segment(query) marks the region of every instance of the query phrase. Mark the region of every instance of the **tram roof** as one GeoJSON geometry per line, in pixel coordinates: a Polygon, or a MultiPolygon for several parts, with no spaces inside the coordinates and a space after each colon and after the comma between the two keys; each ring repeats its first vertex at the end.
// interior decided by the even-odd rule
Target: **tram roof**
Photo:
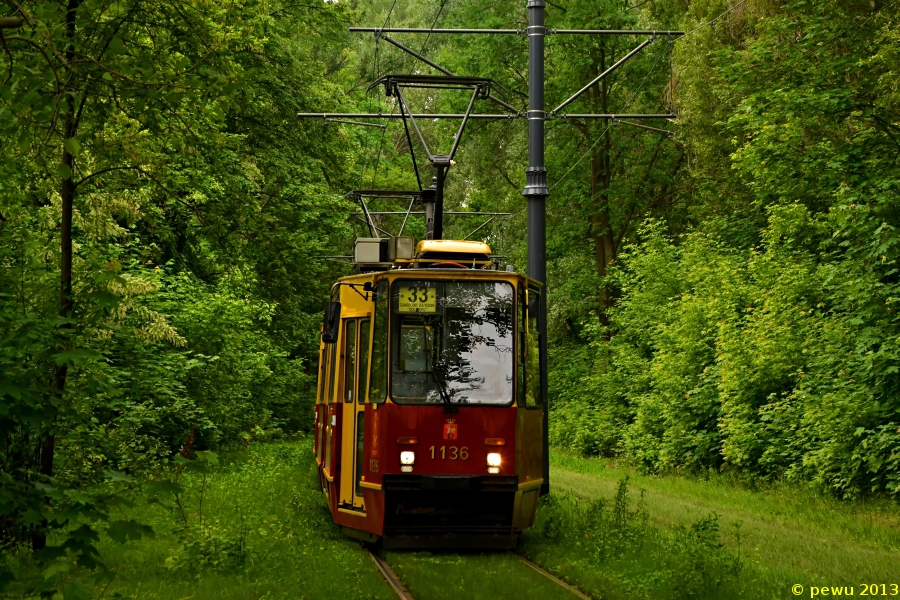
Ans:
{"type": "Polygon", "coordinates": [[[415,254],[420,255],[426,253],[452,253],[456,254],[491,255],[491,249],[489,245],[484,242],[461,240],[422,240],[417,245],[415,254]]]}
{"type": "Polygon", "coordinates": [[[383,278],[395,279],[416,277],[446,279],[522,279],[533,285],[543,287],[543,283],[530,278],[526,275],[515,271],[504,271],[488,269],[471,269],[428,267],[411,268],[407,267],[351,275],[339,278],[340,282],[355,282],[376,281],[383,278]]]}

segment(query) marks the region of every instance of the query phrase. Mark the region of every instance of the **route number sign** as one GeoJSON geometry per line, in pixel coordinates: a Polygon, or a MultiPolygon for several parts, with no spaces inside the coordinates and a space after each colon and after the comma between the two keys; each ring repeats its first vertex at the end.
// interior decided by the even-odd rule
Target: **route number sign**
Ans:
{"type": "Polygon", "coordinates": [[[431,287],[399,284],[398,313],[437,313],[437,292],[436,287],[431,287]]]}

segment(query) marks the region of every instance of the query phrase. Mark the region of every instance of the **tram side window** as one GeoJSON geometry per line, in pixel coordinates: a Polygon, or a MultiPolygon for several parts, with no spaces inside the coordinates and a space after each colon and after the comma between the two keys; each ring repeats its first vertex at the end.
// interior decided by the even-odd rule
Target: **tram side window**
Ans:
{"type": "Polygon", "coordinates": [[[527,408],[541,408],[542,400],[541,370],[539,357],[540,339],[539,319],[540,311],[540,291],[529,287],[527,295],[526,320],[526,337],[524,362],[525,368],[525,404],[527,408]]]}
{"type": "Polygon", "coordinates": [[[525,406],[525,394],[526,390],[525,383],[525,360],[527,344],[526,340],[527,322],[527,310],[526,297],[524,288],[520,286],[518,290],[518,311],[517,315],[518,331],[517,360],[517,404],[520,406],[525,406]]]}
{"type": "Polygon", "coordinates": [[[375,313],[374,317],[369,400],[373,403],[382,403],[386,400],[387,384],[387,366],[388,308],[389,297],[387,281],[383,280],[378,283],[376,290],[375,313]]]}
{"type": "Polygon", "coordinates": [[[326,377],[326,357],[327,345],[322,349],[320,349],[319,362],[319,373],[317,395],[317,404],[325,403],[324,393],[326,377]]]}
{"type": "Polygon", "coordinates": [[[359,369],[357,401],[360,405],[365,402],[365,392],[367,381],[369,362],[370,336],[370,320],[366,319],[361,321],[359,327],[359,369]]]}
{"type": "Polygon", "coordinates": [[[326,347],[326,352],[328,352],[328,359],[326,373],[326,393],[324,402],[330,406],[334,400],[333,394],[334,390],[335,372],[338,343],[332,343],[334,344],[329,344],[330,348],[326,347]]]}
{"type": "Polygon", "coordinates": [[[344,348],[345,362],[344,401],[350,403],[354,402],[354,396],[356,392],[356,387],[355,383],[356,379],[356,320],[349,320],[345,322],[345,344],[344,348]]]}

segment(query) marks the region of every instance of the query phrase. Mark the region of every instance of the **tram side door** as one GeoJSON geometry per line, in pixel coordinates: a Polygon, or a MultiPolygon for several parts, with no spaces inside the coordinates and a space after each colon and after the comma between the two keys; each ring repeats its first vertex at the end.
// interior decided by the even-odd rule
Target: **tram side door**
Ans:
{"type": "Polygon", "coordinates": [[[540,289],[529,286],[526,290],[520,290],[519,395],[519,408],[517,415],[517,471],[529,481],[534,481],[542,478],[543,451],[542,447],[543,417],[543,388],[540,349],[540,289]]]}
{"type": "Polygon", "coordinates": [[[342,350],[344,368],[341,404],[342,416],[340,485],[340,505],[359,510],[364,509],[359,483],[362,472],[364,402],[367,382],[370,345],[370,317],[345,319],[343,330],[342,350]]]}
{"type": "Polygon", "coordinates": [[[371,317],[360,319],[359,328],[359,341],[358,348],[359,356],[358,365],[357,390],[355,406],[355,445],[353,453],[354,459],[353,507],[364,510],[363,494],[361,483],[363,475],[364,455],[364,432],[365,404],[368,393],[370,356],[372,347],[371,330],[371,317]]]}
{"type": "Polygon", "coordinates": [[[334,396],[335,373],[337,360],[337,344],[328,344],[325,349],[326,356],[323,415],[325,419],[324,438],[324,461],[323,466],[328,478],[333,478],[334,472],[333,442],[335,421],[334,396]]]}
{"type": "Polygon", "coordinates": [[[318,373],[317,392],[315,404],[315,433],[314,448],[318,467],[323,465],[323,453],[324,445],[323,441],[324,423],[324,415],[322,405],[324,401],[325,365],[325,350],[320,346],[319,355],[319,364],[318,373]]]}

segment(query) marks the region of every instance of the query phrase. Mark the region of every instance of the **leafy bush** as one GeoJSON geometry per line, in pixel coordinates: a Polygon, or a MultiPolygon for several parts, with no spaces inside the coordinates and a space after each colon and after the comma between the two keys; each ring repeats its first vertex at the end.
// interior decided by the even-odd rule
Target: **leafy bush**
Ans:
{"type": "Polygon", "coordinates": [[[558,433],[575,419],[584,427],[601,427],[602,436],[618,435],[601,446],[616,449],[651,469],[733,469],[745,476],[815,481],[843,495],[899,491],[897,475],[900,411],[897,399],[897,340],[900,330],[891,304],[898,290],[885,253],[880,261],[872,249],[895,253],[893,239],[882,230],[850,233],[866,215],[855,209],[814,218],[804,206],[772,207],[761,247],[743,251],[731,249],[702,233],[691,234],[676,246],[654,222],[646,225],[643,243],[624,254],[617,277],[623,295],[611,318],[616,335],[608,342],[600,329],[592,329],[595,362],[600,355],[608,367],[584,371],[557,399],[555,441],[583,451],[599,452],[601,445],[579,443],[592,434],[558,433]],[[833,229],[839,240],[821,235],[810,251],[810,236],[833,229]],[[615,428],[601,422],[608,413],[616,415],[615,428]]]}
{"type": "MultiPolygon", "coordinates": [[[[551,371],[553,442],[587,453],[620,454],[654,471],[726,469],[748,479],[785,479],[814,483],[842,496],[900,492],[900,379],[897,305],[900,294],[900,182],[896,122],[900,99],[895,88],[899,30],[890,5],[796,1],[734,5],[722,2],[689,3],[662,0],[647,10],[655,17],[694,31],[675,45],[675,104],[679,114],[679,139],[690,167],[676,174],[683,191],[673,193],[672,205],[650,216],[618,250],[614,267],[598,285],[618,295],[616,306],[597,317],[584,317],[579,327],[563,326],[572,284],[550,286],[561,296],[550,312],[557,320],[553,359],[563,359],[551,371]]],[[[563,279],[572,260],[566,255],[557,261],[563,279]]]]}

